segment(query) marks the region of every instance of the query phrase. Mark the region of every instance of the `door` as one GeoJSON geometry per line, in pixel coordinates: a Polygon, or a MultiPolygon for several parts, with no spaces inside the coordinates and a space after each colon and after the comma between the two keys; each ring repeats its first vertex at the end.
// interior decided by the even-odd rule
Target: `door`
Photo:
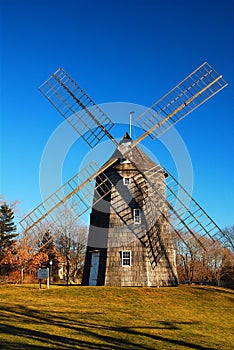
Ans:
{"type": "Polygon", "coordinates": [[[99,263],[100,252],[92,252],[91,261],[90,273],[89,280],[89,285],[92,286],[96,286],[97,284],[98,273],[99,263]]]}

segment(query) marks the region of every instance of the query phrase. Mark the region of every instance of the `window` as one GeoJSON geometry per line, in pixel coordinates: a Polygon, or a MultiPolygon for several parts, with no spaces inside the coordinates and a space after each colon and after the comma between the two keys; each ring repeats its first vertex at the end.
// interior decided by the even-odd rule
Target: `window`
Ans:
{"type": "Polygon", "coordinates": [[[127,159],[123,158],[119,158],[120,164],[126,163],[130,163],[131,162],[127,159]]]}
{"type": "Polygon", "coordinates": [[[127,186],[128,185],[130,184],[130,178],[123,178],[123,184],[127,186]]]}
{"type": "Polygon", "coordinates": [[[134,209],[133,214],[134,223],[140,224],[141,222],[141,210],[139,209],[134,209]]]}
{"type": "Polygon", "coordinates": [[[131,266],[131,252],[129,251],[122,251],[122,266],[131,266]]]}

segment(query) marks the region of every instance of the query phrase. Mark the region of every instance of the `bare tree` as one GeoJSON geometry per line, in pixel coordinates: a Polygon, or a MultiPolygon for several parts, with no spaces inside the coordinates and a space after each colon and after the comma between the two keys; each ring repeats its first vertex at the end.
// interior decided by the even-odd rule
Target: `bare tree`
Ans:
{"type": "MultiPolygon", "coordinates": [[[[224,285],[231,285],[234,280],[233,273],[233,255],[229,249],[223,247],[220,241],[213,242],[210,238],[200,237],[196,234],[205,249],[202,248],[195,239],[191,238],[189,242],[189,247],[176,237],[174,237],[174,243],[177,253],[177,268],[179,280],[181,282],[185,282],[190,283],[195,282],[207,284],[224,285]]],[[[186,242],[186,233],[180,232],[181,235],[186,242]]],[[[231,234],[233,234],[233,228],[231,228],[231,234]]]]}
{"type": "Polygon", "coordinates": [[[63,215],[61,215],[59,221],[57,222],[56,231],[57,229],[55,242],[56,246],[64,260],[65,268],[66,284],[75,283],[82,273],[83,270],[85,251],[87,240],[87,227],[78,220],[77,220],[75,214],[74,216],[73,208],[67,205],[63,207],[63,215]]]}
{"type": "MultiPolygon", "coordinates": [[[[225,252],[225,257],[222,268],[221,272],[221,276],[220,279],[223,286],[228,287],[234,289],[234,254],[228,249],[226,249],[225,252]]],[[[224,233],[233,241],[234,241],[234,225],[231,226],[227,227],[226,226],[223,230],[224,233]]]]}

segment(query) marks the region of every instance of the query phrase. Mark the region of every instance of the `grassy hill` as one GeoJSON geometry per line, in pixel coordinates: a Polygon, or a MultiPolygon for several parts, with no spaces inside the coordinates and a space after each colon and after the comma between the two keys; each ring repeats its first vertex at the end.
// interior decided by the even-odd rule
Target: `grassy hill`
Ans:
{"type": "Polygon", "coordinates": [[[221,349],[233,349],[232,335],[233,325],[233,309],[234,293],[230,290],[212,287],[182,286],[174,288],[119,288],[97,287],[65,287],[53,286],[48,290],[42,289],[32,286],[0,286],[0,349],[45,349],[49,348],[62,349],[162,349],[221,349]]]}

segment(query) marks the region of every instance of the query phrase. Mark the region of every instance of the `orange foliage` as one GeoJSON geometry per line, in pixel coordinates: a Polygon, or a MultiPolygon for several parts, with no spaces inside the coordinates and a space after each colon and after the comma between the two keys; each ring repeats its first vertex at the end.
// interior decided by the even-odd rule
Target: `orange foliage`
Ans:
{"type": "Polygon", "coordinates": [[[6,249],[2,258],[0,261],[0,265],[10,265],[14,264],[16,258],[14,253],[12,249],[12,247],[10,248],[6,248],[6,249]]]}

